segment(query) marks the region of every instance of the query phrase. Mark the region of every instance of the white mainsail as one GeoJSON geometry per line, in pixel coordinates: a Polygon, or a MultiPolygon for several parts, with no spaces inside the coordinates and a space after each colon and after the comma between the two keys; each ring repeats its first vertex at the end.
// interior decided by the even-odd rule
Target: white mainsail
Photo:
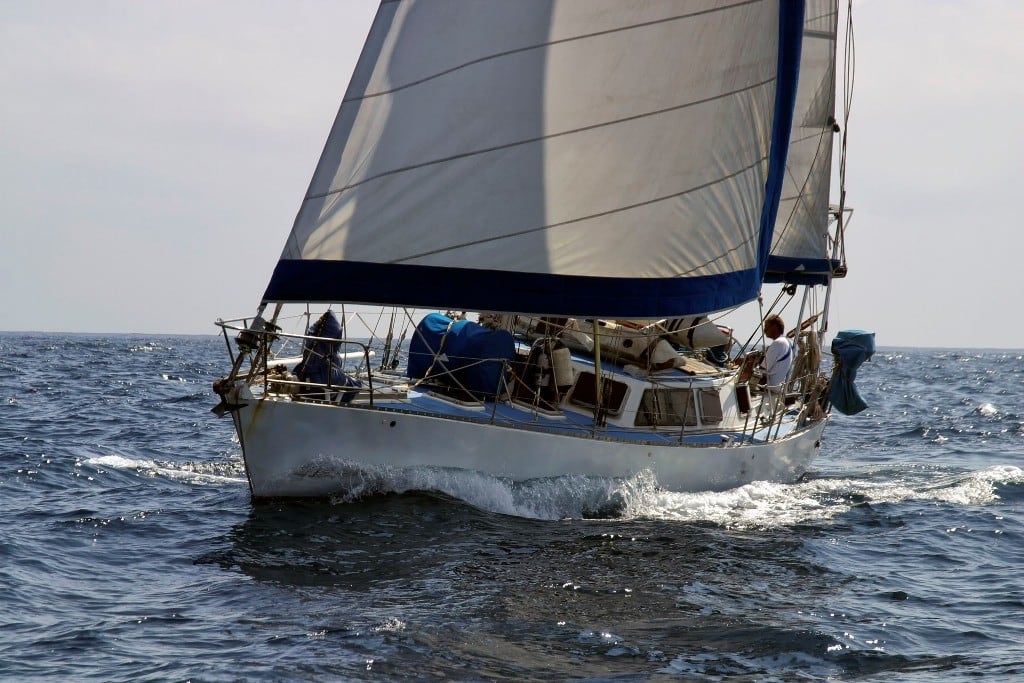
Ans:
{"type": "Polygon", "coordinates": [[[792,114],[804,3],[773,0],[726,3],[708,0],[475,0],[383,1],[264,301],[343,301],[579,315],[655,317],[720,310],[755,298],[759,289],[776,210],[792,114]]]}

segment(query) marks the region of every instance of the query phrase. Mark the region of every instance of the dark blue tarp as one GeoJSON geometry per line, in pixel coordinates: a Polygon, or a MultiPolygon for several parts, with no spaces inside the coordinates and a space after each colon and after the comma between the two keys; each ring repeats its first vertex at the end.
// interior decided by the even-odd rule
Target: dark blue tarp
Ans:
{"type": "Polygon", "coordinates": [[[855,381],[858,368],[873,355],[875,348],[874,333],[858,330],[839,331],[830,346],[837,362],[829,398],[833,406],[840,412],[847,415],[853,415],[867,408],[867,404],[860,395],[855,385],[855,381]]]}
{"type": "Polygon", "coordinates": [[[513,337],[509,332],[502,330],[491,330],[471,321],[461,320],[455,321],[439,313],[428,314],[419,324],[410,342],[409,353],[408,377],[416,379],[437,376],[442,381],[453,386],[461,386],[473,393],[493,397],[501,387],[502,372],[505,365],[502,361],[513,361],[515,351],[513,337]]]}
{"type": "MultiPolygon", "coordinates": [[[[307,340],[303,341],[302,360],[294,367],[294,372],[300,381],[322,384],[329,384],[333,387],[357,387],[362,386],[358,380],[346,374],[343,369],[344,363],[340,343],[307,340]]],[[[342,330],[340,323],[331,311],[327,311],[307,329],[307,335],[341,340],[342,330]]],[[[347,392],[342,398],[343,403],[349,401],[355,396],[356,392],[347,392]]]]}

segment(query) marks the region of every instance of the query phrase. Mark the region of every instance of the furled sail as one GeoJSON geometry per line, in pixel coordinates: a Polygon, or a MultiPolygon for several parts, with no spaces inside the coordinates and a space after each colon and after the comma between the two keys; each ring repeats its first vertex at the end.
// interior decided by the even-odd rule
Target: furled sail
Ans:
{"type": "Polygon", "coordinates": [[[805,9],[800,1],[641,0],[383,0],[308,191],[263,299],[268,302],[338,301],[601,317],[666,317],[719,310],[756,298],[765,269],[780,194],[796,91],[805,9]]]}
{"type": "Polygon", "coordinates": [[[830,262],[828,234],[829,198],[834,131],[836,46],[838,11],[834,0],[807,0],[806,6],[799,82],[783,190],[773,236],[773,241],[766,280],[802,283],[824,283],[836,263],[830,262]]]}

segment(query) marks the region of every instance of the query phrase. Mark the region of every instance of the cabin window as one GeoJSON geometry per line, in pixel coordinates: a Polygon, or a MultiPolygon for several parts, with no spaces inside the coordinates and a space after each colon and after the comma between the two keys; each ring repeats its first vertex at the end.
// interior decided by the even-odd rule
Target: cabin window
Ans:
{"type": "Polygon", "coordinates": [[[697,410],[693,391],[689,389],[671,389],[659,388],[644,391],[636,417],[635,426],[697,426],[697,410]]]}
{"type": "Polygon", "coordinates": [[[704,388],[699,390],[701,414],[701,418],[704,424],[717,424],[722,422],[723,418],[723,414],[722,405],[718,389],[712,388],[704,388]]]}
{"type": "MultiPolygon", "coordinates": [[[[596,375],[592,372],[579,372],[570,396],[570,401],[574,404],[585,407],[592,408],[596,406],[596,375]]],[[[605,400],[606,408],[609,414],[616,415],[621,413],[625,398],[629,388],[625,383],[605,378],[601,382],[605,400]]]]}

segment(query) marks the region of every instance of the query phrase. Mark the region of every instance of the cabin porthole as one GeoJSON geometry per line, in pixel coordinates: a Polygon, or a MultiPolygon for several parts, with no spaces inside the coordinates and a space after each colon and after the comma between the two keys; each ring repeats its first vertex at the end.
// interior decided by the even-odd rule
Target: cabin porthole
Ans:
{"type": "Polygon", "coordinates": [[[391,420],[389,424],[389,427],[394,428],[396,425],[397,424],[395,420],[391,420]]]}

